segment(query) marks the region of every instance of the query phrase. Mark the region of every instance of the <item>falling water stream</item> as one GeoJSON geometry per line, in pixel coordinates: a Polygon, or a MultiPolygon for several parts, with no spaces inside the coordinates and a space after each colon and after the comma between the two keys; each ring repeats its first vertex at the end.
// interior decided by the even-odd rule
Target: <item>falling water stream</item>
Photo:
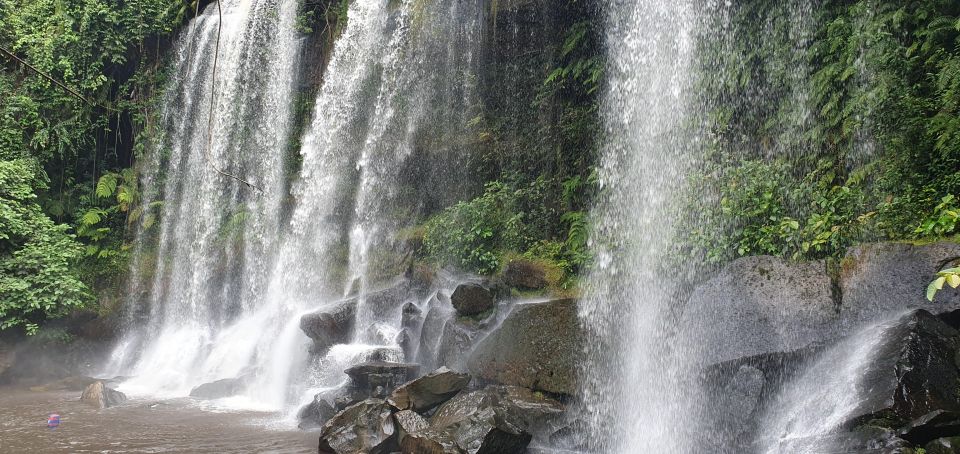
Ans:
{"type": "Polygon", "coordinates": [[[245,373],[257,351],[257,338],[248,331],[255,322],[246,317],[260,305],[268,285],[273,250],[280,240],[281,208],[285,190],[284,155],[292,123],[292,107],[289,102],[296,85],[300,39],[293,30],[297,1],[224,1],[222,5],[222,23],[215,4],[192,22],[176,45],[174,71],[164,101],[162,116],[166,133],[157,153],[164,156],[154,161],[157,167],[146,170],[145,184],[157,184],[167,175],[162,189],[148,188],[145,192],[165,201],[157,246],[152,256],[158,257],[150,282],[140,279],[146,292],[131,292],[133,307],[145,308],[147,325],[131,330],[117,349],[110,368],[115,373],[134,376],[122,386],[128,391],[174,396],[187,394],[195,384],[245,373]],[[240,176],[261,190],[254,193],[242,182],[211,171],[211,166],[240,176]]]}
{"type": "Polygon", "coordinates": [[[607,142],[601,163],[601,185],[606,194],[594,210],[597,221],[591,244],[596,254],[596,268],[589,274],[585,300],[579,310],[587,335],[583,381],[584,399],[594,432],[590,443],[600,452],[670,451],[683,448],[677,445],[683,399],[677,381],[679,353],[671,352],[666,338],[672,325],[669,312],[673,285],[662,264],[668,254],[672,220],[677,219],[677,197],[690,157],[685,148],[691,138],[684,131],[689,112],[695,5],[689,1],[612,1],[607,13],[608,73],[609,85],[602,100],[607,142]]]}
{"type": "MultiPolygon", "coordinates": [[[[300,149],[303,169],[290,191],[295,201],[287,224],[282,220],[286,195],[284,156],[292,133],[292,102],[296,87],[302,38],[294,30],[298,1],[239,0],[223,3],[222,24],[214,4],[197,17],[178,41],[174,73],[164,105],[167,159],[155,159],[145,174],[146,185],[167,179],[162,189],[147,188],[165,207],[151,280],[138,275],[150,263],[137,262],[134,282],[146,288],[146,301],[133,300],[132,305],[149,307],[145,326],[131,331],[115,350],[108,374],[131,376],[118,389],[134,395],[183,397],[198,385],[222,379],[242,378],[246,391],[218,402],[221,406],[292,412],[314,393],[344,383],[343,369],[368,358],[371,352],[394,351],[394,361],[404,359],[395,339],[400,321],[399,309],[379,314],[365,307],[365,295],[385,282],[384,263],[403,252],[393,238],[418,202],[401,199],[399,178],[407,158],[426,142],[452,142],[468,121],[483,13],[481,2],[356,0],[350,3],[346,27],[337,40],[300,149]],[[360,294],[354,343],[335,346],[322,358],[310,358],[300,319],[303,314],[336,302],[349,294],[360,294]],[[252,182],[257,192],[212,171],[214,165],[252,182]],[[204,128],[215,81],[216,96],[212,129],[204,128]],[[220,44],[214,83],[212,63],[219,33],[220,44]]],[[[457,161],[457,150],[439,149],[431,159],[457,161]]],[[[141,249],[140,260],[152,257],[141,249]]]]}

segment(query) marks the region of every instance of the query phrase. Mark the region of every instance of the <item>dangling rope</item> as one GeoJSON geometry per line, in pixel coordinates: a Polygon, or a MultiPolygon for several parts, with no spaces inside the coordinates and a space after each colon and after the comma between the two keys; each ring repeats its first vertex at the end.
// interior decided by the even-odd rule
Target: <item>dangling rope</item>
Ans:
{"type": "Polygon", "coordinates": [[[210,167],[219,174],[237,181],[258,192],[263,192],[259,187],[233,174],[227,172],[217,167],[210,158],[210,152],[212,145],[213,121],[213,112],[216,101],[216,76],[221,33],[222,27],[222,13],[220,0],[217,1],[218,21],[217,33],[212,71],[211,86],[211,98],[208,117],[208,137],[207,144],[204,155],[207,162],[210,167]]]}

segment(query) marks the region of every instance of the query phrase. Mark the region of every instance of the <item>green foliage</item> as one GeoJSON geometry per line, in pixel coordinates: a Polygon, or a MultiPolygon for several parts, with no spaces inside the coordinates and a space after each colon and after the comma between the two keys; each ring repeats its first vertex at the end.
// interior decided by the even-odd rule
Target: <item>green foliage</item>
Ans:
{"type": "Polygon", "coordinates": [[[36,331],[40,322],[46,318],[61,316],[71,309],[82,307],[90,298],[87,287],[82,283],[74,266],[82,255],[83,248],[68,231],[67,226],[55,223],[43,213],[36,200],[35,189],[32,185],[36,180],[36,166],[26,160],[1,160],[0,165],[0,330],[21,326],[31,333],[36,331]]]}
{"type": "Polygon", "coordinates": [[[942,198],[940,202],[934,209],[933,213],[921,222],[919,226],[913,231],[916,238],[929,237],[942,237],[950,235],[956,231],[960,217],[960,207],[957,206],[957,201],[953,195],[949,195],[942,198]]]}
{"type": "Polygon", "coordinates": [[[841,255],[853,242],[954,234],[957,209],[950,195],[960,191],[960,34],[960,3],[935,0],[901,3],[870,0],[829,1],[817,6],[811,22],[794,17],[794,3],[759,0],[731,5],[729,15],[716,15],[717,20],[730,20],[723,28],[734,33],[730,39],[703,41],[705,60],[700,70],[702,102],[714,109],[708,123],[713,138],[710,155],[690,179],[715,201],[685,224],[697,249],[712,261],[724,261],[743,255],[770,254],[800,259],[841,255]]]}
{"type": "Polygon", "coordinates": [[[937,292],[943,289],[944,283],[955,289],[960,285],[960,267],[954,267],[942,270],[937,273],[937,277],[928,285],[926,292],[926,296],[929,301],[933,301],[937,292]]]}
{"type": "Polygon", "coordinates": [[[138,220],[152,225],[159,202],[140,207],[136,172],[131,165],[154,142],[160,128],[156,119],[157,89],[165,83],[160,55],[164,39],[196,11],[197,0],[0,0],[0,44],[34,67],[81,94],[82,100],[12,59],[0,58],[0,160],[28,166],[30,178],[29,195],[21,194],[5,203],[21,206],[20,215],[31,228],[19,231],[20,236],[1,239],[5,274],[0,295],[3,304],[2,327],[25,326],[32,332],[43,318],[57,316],[90,300],[90,287],[99,292],[105,286],[117,287],[127,267],[125,242],[128,224],[138,220]]]}
{"type": "Polygon", "coordinates": [[[547,227],[543,224],[556,216],[541,202],[548,188],[545,179],[540,179],[532,184],[519,188],[500,182],[487,183],[484,194],[474,199],[454,205],[428,220],[424,227],[423,243],[427,254],[435,263],[450,263],[465,269],[490,274],[500,269],[503,255],[518,252],[531,259],[547,259],[563,270],[567,276],[574,276],[589,260],[589,253],[586,246],[588,225],[586,213],[579,211],[568,211],[562,217],[564,225],[568,226],[566,237],[558,241],[543,238],[547,227]]]}
{"type": "Polygon", "coordinates": [[[526,250],[536,236],[530,221],[530,214],[521,210],[522,199],[534,197],[538,189],[532,187],[530,191],[514,190],[501,182],[493,182],[486,185],[484,194],[473,200],[456,204],[430,219],[425,225],[424,244],[428,255],[438,262],[449,262],[485,274],[491,273],[500,268],[499,250],[526,250]]]}
{"type": "MultiPolygon", "coordinates": [[[[96,185],[95,197],[91,198],[84,196],[80,198],[86,207],[78,217],[77,234],[87,245],[85,254],[90,257],[107,258],[125,253],[126,247],[123,243],[123,234],[116,231],[125,229],[129,223],[135,221],[135,217],[129,216],[131,207],[139,203],[139,192],[136,172],[131,167],[118,172],[108,172],[101,176],[96,185]]],[[[151,220],[148,226],[153,224],[151,220]]]]}

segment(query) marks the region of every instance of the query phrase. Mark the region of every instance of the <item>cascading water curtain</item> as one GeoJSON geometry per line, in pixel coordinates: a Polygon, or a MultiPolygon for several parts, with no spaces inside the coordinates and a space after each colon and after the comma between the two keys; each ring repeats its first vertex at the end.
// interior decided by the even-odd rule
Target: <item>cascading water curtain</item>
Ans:
{"type": "MultiPolygon", "coordinates": [[[[134,376],[120,387],[129,392],[168,395],[185,395],[194,386],[212,380],[245,374],[256,351],[256,337],[248,335],[251,323],[237,323],[261,304],[272,264],[272,253],[280,238],[282,202],[285,196],[284,155],[292,128],[292,98],[296,83],[301,39],[295,28],[298,1],[227,1],[209,5],[180,35],[175,50],[172,77],[161,106],[163,137],[144,170],[144,206],[163,205],[156,249],[140,246],[132,268],[133,280],[144,288],[131,290],[130,304],[145,320],[133,324],[115,351],[109,372],[134,376]],[[250,189],[245,183],[218,173],[215,169],[238,175],[259,189],[250,189]]],[[[149,242],[144,231],[137,243],[149,242]]]]}
{"type": "Polygon", "coordinates": [[[641,0],[633,1],[611,1],[607,6],[608,85],[602,100],[602,115],[606,126],[601,167],[601,196],[594,210],[595,228],[590,242],[596,261],[589,275],[579,315],[586,335],[581,380],[583,402],[590,429],[588,445],[598,452],[685,452],[683,429],[693,423],[683,419],[696,391],[683,384],[683,352],[672,351],[668,340],[672,327],[671,304],[678,283],[666,261],[680,210],[680,195],[696,138],[688,126],[692,116],[692,66],[696,7],[693,1],[641,0]]]}

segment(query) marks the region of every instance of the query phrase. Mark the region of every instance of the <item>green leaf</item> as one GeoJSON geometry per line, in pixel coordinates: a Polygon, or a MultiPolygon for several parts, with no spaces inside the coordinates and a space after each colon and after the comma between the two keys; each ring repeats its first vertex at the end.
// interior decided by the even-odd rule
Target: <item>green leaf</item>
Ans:
{"type": "Polygon", "coordinates": [[[99,180],[96,186],[96,196],[103,198],[109,197],[113,194],[117,187],[118,181],[118,175],[114,173],[105,173],[99,180]]]}
{"type": "Polygon", "coordinates": [[[946,277],[946,281],[948,285],[952,288],[957,288],[960,284],[960,277],[956,274],[951,274],[946,277]]]}

